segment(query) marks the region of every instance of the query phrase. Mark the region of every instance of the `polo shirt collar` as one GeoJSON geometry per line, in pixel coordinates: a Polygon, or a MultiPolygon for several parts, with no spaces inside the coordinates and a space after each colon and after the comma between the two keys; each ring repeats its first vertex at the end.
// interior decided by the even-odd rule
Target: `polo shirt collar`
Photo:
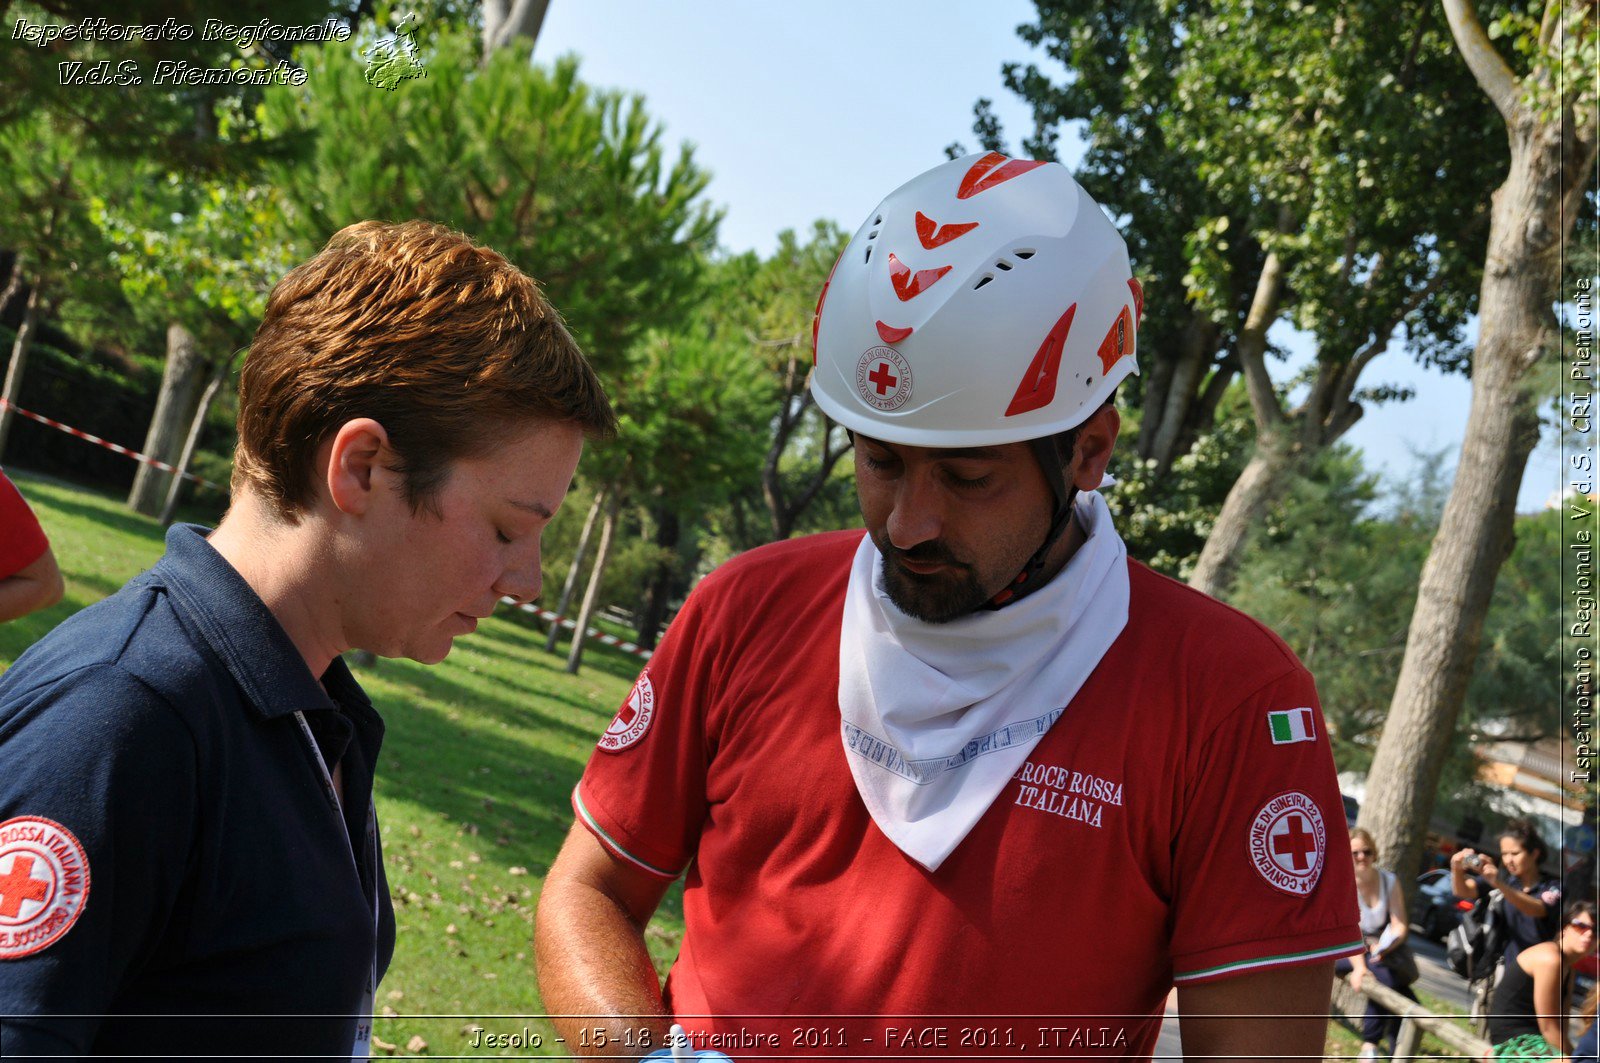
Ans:
{"type": "Polygon", "coordinates": [[[210,530],[193,524],[174,524],[166,534],[166,552],[148,577],[166,587],[204,641],[212,648],[256,709],[268,719],[296,712],[339,708],[323,684],[334,690],[342,703],[369,704],[342,659],[335,656],[321,682],[312,673],[285,630],[249,584],[205,539],[210,530]]]}

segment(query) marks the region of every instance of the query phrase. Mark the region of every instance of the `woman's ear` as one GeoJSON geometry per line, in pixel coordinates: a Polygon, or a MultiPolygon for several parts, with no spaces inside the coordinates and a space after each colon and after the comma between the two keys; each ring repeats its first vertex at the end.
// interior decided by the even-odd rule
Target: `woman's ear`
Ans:
{"type": "Polygon", "coordinates": [[[341,425],[328,444],[325,482],[329,497],[336,509],[343,513],[357,515],[365,513],[370,505],[374,489],[374,472],[388,448],[387,433],[380,423],[370,418],[356,418],[341,425]]]}

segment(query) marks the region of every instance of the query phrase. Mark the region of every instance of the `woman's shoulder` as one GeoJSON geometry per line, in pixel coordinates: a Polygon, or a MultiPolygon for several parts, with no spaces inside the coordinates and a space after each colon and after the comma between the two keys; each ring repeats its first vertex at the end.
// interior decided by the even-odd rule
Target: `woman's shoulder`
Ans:
{"type": "Polygon", "coordinates": [[[1534,974],[1543,971],[1558,970],[1561,963],[1561,954],[1558,946],[1553,942],[1545,941],[1521,949],[1516,955],[1515,960],[1527,973],[1534,974]]]}

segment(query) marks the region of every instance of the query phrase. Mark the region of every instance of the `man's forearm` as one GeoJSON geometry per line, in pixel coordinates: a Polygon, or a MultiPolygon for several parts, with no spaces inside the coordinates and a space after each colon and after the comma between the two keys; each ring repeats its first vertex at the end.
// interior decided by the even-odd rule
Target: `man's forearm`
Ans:
{"type": "Polygon", "coordinates": [[[61,599],[62,589],[59,578],[49,581],[19,574],[0,580],[0,622],[18,618],[54,604],[61,599]]]}
{"type": "Polygon", "coordinates": [[[650,960],[640,926],[616,902],[587,886],[571,882],[548,883],[539,903],[535,939],[539,986],[545,1007],[559,1035],[566,1040],[565,1051],[577,1055],[642,1056],[663,1045],[671,1023],[662,1001],[659,979],[650,960]]]}

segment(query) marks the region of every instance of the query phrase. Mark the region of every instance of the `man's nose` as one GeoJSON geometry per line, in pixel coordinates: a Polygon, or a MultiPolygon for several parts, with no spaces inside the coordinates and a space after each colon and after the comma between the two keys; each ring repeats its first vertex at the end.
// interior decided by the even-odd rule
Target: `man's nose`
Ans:
{"type": "Polygon", "coordinates": [[[908,550],[922,543],[937,540],[942,533],[943,517],[943,501],[937,486],[926,472],[908,470],[896,483],[893,506],[886,527],[890,542],[899,549],[908,550]]]}

